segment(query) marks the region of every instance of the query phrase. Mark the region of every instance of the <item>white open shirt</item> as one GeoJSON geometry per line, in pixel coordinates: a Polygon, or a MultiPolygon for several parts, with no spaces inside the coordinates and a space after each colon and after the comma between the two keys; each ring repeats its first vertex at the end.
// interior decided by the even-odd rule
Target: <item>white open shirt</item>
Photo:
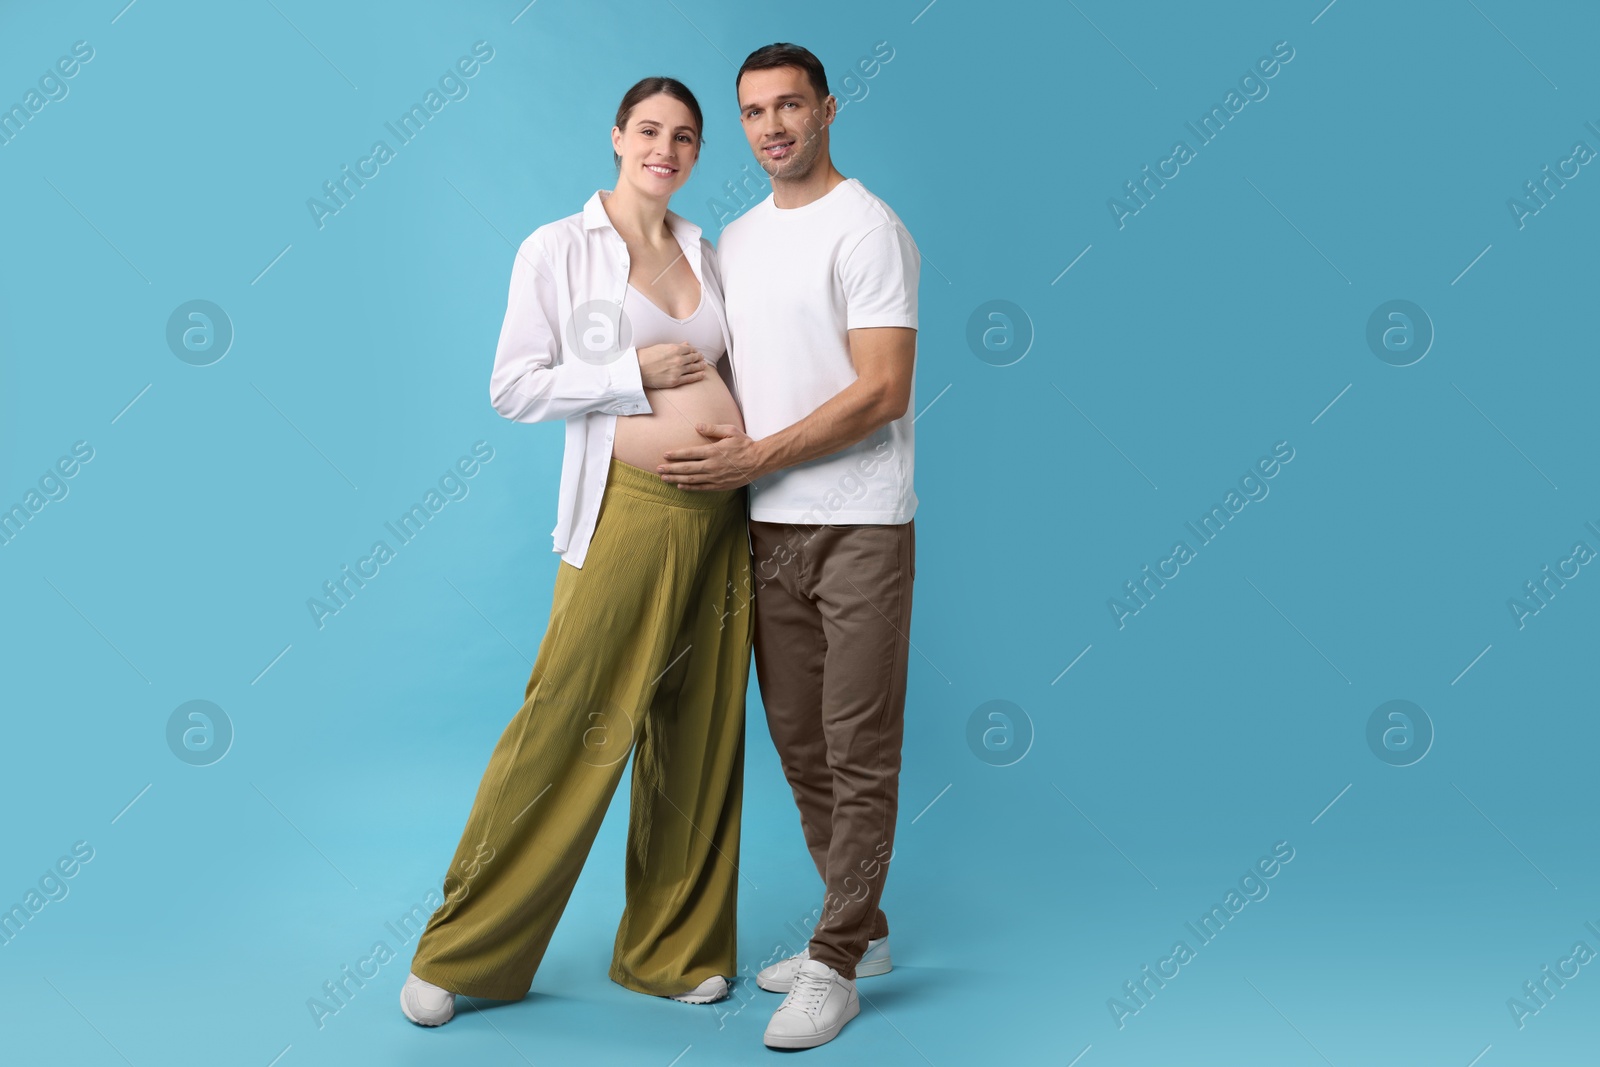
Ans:
{"type": "MultiPolygon", "coordinates": [[[[575,312],[592,300],[614,304],[619,314],[631,266],[627,246],[601,205],[610,190],[596,190],[580,212],[538,227],[521,245],[513,265],[507,306],[490,382],[490,402],[499,414],[517,422],[567,421],[553,549],[567,563],[581,568],[594,532],[611,459],[616,417],[652,411],[643,390],[636,347],[629,345],[607,362],[590,362],[575,355],[570,344],[575,312]]],[[[665,220],[701,286],[704,301],[715,315],[728,350],[732,351],[714,249],[698,227],[669,210],[665,220]]],[[[576,328],[585,329],[593,318],[586,311],[576,328]]]]}

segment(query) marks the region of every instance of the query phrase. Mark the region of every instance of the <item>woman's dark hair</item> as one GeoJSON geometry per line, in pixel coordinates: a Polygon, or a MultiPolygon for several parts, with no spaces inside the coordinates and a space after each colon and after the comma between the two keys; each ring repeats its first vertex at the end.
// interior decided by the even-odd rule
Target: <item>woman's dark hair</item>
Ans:
{"type": "MultiPolygon", "coordinates": [[[[684,104],[693,116],[697,141],[704,146],[702,111],[695,96],[684,83],[671,77],[655,76],[641,79],[626,92],[619,106],[614,125],[619,129],[626,129],[626,124],[633,109],[644,100],[658,94],[665,94],[684,104]]],[[[614,152],[615,165],[620,169],[620,155],[614,152]]]]}
{"type": "Polygon", "coordinates": [[[736,92],[744,74],[749,71],[789,67],[799,68],[806,74],[819,99],[824,101],[829,94],[826,76],[823,66],[814,54],[802,46],[785,42],[777,42],[758,49],[748,56],[736,75],[736,92]]]}

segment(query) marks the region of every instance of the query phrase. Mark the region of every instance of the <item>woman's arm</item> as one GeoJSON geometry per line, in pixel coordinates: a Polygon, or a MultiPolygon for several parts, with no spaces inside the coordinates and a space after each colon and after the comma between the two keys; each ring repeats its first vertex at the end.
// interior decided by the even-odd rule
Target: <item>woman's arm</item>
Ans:
{"type": "Polygon", "coordinates": [[[632,345],[620,351],[609,362],[595,363],[579,358],[556,359],[563,342],[556,286],[548,259],[540,247],[537,233],[525,240],[517,253],[511,277],[507,310],[499,339],[490,384],[490,401],[498,414],[518,422],[562,420],[590,412],[630,415],[652,411],[643,390],[638,352],[632,345]]]}

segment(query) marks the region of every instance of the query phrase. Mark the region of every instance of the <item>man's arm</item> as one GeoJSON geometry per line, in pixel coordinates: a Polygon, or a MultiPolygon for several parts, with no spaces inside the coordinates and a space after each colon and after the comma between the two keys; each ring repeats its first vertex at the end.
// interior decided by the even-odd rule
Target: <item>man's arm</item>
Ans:
{"type": "Polygon", "coordinates": [[[857,379],[800,421],[757,441],[730,425],[696,425],[700,435],[719,439],[713,444],[669,450],[657,469],[665,481],[689,489],[716,490],[734,488],[780,470],[840,451],[860,441],[906,413],[911,397],[917,330],[906,327],[874,327],[848,330],[848,344],[857,379]]]}

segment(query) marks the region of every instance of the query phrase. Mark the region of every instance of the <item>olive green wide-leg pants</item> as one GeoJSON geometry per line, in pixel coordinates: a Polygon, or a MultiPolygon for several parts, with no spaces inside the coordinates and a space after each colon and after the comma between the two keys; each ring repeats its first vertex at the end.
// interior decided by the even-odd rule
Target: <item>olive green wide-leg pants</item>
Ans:
{"type": "Polygon", "coordinates": [[[661,996],[686,992],[714,974],[736,975],[736,910],[744,745],[744,708],[753,630],[747,598],[749,563],[744,490],[693,492],[665,484],[655,474],[612,460],[596,530],[582,568],[560,564],[549,623],[520,708],[493,751],[444,883],[445,901],[432,915],[417,945],[411,970],[424,980],[456,993],[495,999],[519,999],[527,993],[635,744],[625,871],[626,906],[616,936],[609,976],[628,989],[661,996]]]}

